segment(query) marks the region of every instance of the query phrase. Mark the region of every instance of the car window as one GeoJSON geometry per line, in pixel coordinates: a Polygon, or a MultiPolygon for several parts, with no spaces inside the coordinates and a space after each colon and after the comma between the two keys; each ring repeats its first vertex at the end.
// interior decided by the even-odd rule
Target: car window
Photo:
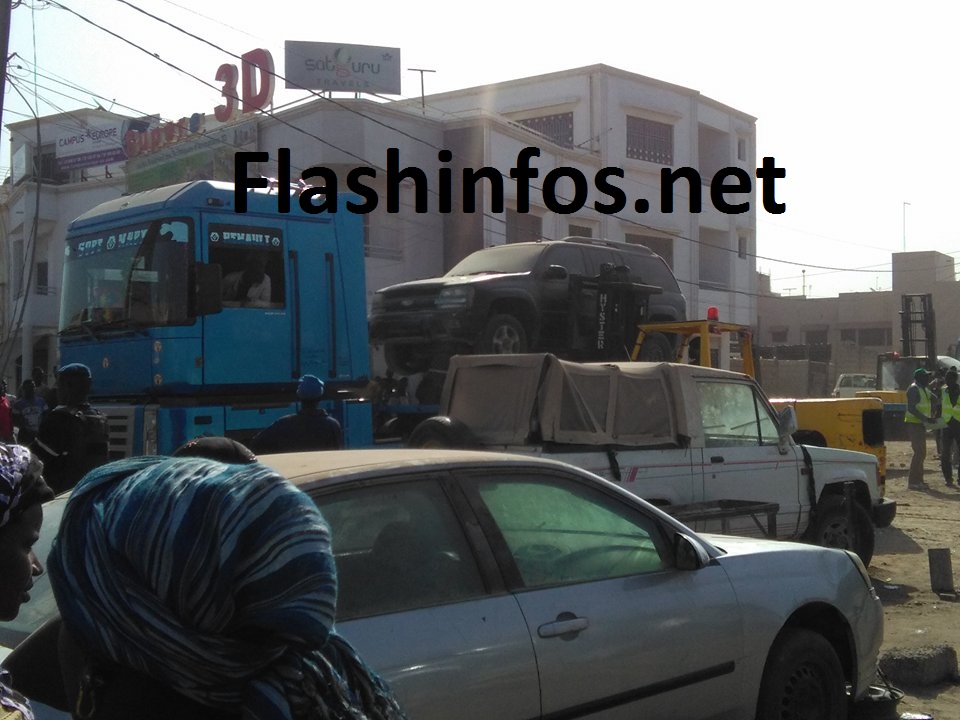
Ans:
{"type": "Polygon", "coordinates": [[[668,555],[661,545],[659,530],[655,520],[624,506],[605,494],[565,479],[546,476],[524,477],[501,477],[480,479],[477,484],[479,494],[497,526],[525,586],[529,588],[611,578],[659,571],[669,566],[668,555]]]}
{"type": "Polygon", "coordinates": [[[633,253],[624,255],[624,263],[631,268],[631,274],[637,282],[661,287],[664,292],[679,292],[679,287],[673,273],[663,259],[656,255],[642,255],[633,253]]]}
{"type": "Polygon", "coordinates": [[[744,383],[735,383],[711,381],[697,381],[697,387],[706,447],[747,446],[777,444],[779,440],[777,424],[766,405],[758,398],[751,385],[744,383]]]}
{"type": "Polygon", "coordinates": [[[559,265],[564,267],[571,276],[586,276],[586,268],[582,253],[579,247],[565,245],[561,245],[550,248],[542,261],[542,268],[544,269],[550,265],[559,265]]]}
{"type": "Polygon", "coordinates": [[[595,277],[600,274],[602,265],[607,264],[614,267],[619,266],[622,262],[619,254],[608,248],[592,246],[589,246],[586,252],[589,259],[588,272],[589,275],[595,277]]]}
{"type": "Polygon", "coordinates": [[[477,597],[485,592],[483,581],[462,529],[446,496],[437,481],[424,481],[370,486],[317,495],[314,499],[331,527],[332,540],[338,575],[338,620],[411,609],[477,597]]]}

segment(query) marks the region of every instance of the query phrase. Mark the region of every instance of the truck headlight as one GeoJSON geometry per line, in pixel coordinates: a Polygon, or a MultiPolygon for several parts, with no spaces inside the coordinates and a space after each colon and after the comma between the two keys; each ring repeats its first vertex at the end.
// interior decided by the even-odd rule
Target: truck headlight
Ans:
{"type": "Polygon", "coordinates": [[[437,307],[449,309],[452,308],[464,308],[469,306],[472,302],[474,292],[474,288],[470,286],[453,286],[441,290],[434,303],[437,307]]]}

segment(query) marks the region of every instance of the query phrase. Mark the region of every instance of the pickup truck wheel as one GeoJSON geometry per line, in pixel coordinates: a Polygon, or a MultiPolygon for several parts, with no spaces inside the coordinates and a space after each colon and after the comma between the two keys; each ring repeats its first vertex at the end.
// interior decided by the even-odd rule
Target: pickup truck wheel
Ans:
{"type": "Polygon", "coordinates": [[[819,634],[800,628],[784,630],[775,642],[768,657],[762,678],[756,716],[760,720],[846,720],[848,705],[843,668],[833,646],[819,634]]]}
{"type": "Polygon", "coordinates": [[[869,566],[875,547],[875,529],[869,514],[859,503],[854,502],[851,523],[843,497],[836,494],[823,499],[818,506],[816,516],[807,533],[808,540],[817,545],[852,550],[860,557],[865,566],[869,566]]]}
{"type": "Polygon", "coordinates": [[[663,333],[651,333],[645,337],[641,346],[638,358],[639,361],[650,362],[672,362],[676,359],[674,355],[672,343],[663,333]]]}
{"type": "Polygon", "coordinates": [[[528,340],[526,331],[521,323],[514,316],[507,314],[496,314],[489,319],[482,333],[479,343],[479,349],[481,353],[494,354],[517,353],[524,353],[528,351],[528,340]]]}

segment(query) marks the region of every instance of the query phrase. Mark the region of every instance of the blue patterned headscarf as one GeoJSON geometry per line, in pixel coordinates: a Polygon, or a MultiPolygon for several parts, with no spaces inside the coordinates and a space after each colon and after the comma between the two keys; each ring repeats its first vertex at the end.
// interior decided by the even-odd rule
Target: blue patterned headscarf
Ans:
{"type": "Polygon", "coordinates": [[[48,571],[65,626],[94,653],[158,680],[205,706],[238,713],[246,720],[310,718],[391,719],[404,717],[381,681],[366,669],[346,641],[332,634],[337,585],[328,526],[310,498],[272,470],[260,464],[230,465],[203,458],[139,457],[107,464],[88,473],[72,492],[48,561],[48,571]]]}
{"type": "Polygon", "coordinates": [[[28,507],[36,502],[52,499],[52,492],[43,480],[41,475],[42,463],[24,446],[0,443],[0,527],[5,526],[13,518],[28,507]]]}

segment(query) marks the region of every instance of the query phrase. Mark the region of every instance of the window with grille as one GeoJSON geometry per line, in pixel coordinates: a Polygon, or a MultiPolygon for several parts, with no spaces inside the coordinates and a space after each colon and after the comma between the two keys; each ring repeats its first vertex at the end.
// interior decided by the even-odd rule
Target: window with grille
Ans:
{"type": "Polygon", "coordinates": [[[505,242],[510,243],[533,241],[539,240],[542,235],[542,219],[538,216],[531,213],[520,213],[513,209],[506,209],[505,242]]]}
{"type": "Polygon", "coordinates": [[[522,125],[546,137],[559,146],[573,148],[573,112],[556,114],[518,120],[517,122],[522,125]]]}
{"type": "Polygon", "coordinates": [[[673,126],[669,124],[655,121],[640,117],[627,116],[627,139],[626,154],[628,158],[638,159],[665,165],[672,165],[674,149],[673,126]]]}
{"type": "Polygon", "coordinates": [[[738,257],[742,259],[747,258],[749,245],[747,236],[742,235],[738,235],[738,257]]]}
{"type": "Polygon", "coordinates": [[[568,227],[568,236],[585,237],[589,238],[593,237],[593,231],[591,227],[571,224],[568,227]]]}
{"type": "Polygon", "coordinates": [[[771,331],[771,341],[774,343],[779,343],[783,344],[787,342],[788,335],[788,331],[784,329],[779,330],[775,330],[771,331]]]}
{"type": "Polygon", "coordinates": [[[49,267],[48,262],[44,261],[36,262],[35,294],[47,295],[50,291],[48,279],[49,271],[49,267]]]}

